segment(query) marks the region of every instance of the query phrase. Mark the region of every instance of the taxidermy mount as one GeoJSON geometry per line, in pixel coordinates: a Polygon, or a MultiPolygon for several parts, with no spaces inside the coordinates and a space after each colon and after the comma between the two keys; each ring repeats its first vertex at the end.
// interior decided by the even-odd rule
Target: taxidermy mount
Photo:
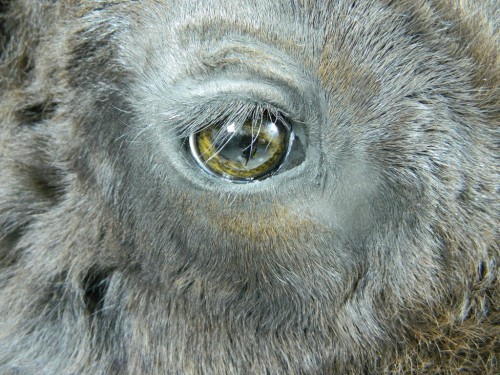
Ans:
{"type": "Polygon", "coordinates": [[[0,12],[0,375],[277,374],[500,374],[499,217],[500,6],[497,0],[301,0],[274,1],[224,0],[2,0],[0,12]]]}

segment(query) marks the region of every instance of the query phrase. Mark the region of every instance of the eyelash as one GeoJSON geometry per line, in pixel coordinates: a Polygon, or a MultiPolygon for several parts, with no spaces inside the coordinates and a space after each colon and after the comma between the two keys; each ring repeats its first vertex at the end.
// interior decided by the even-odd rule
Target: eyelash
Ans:
{"type": "Polygon", "coordinates": [[[237,100],[235,101],[216,101],[195,105],[186,110],[178,109],[175,114],[168,116],[180,120],[174,126],[174,131],[177,137],[181,139],[186,139],[193,133],[198,133],[215,124],[219,124],[222,126],[226,126],[232,123],[236,123],[236,127],[240,127],[248,118],[260,116],[267,112],[277,119],[287,118],[286,114],[271,105],[247,101],[237,100]],[[187,118],[183,117],[187,113],[191,115],[187,118]]]}

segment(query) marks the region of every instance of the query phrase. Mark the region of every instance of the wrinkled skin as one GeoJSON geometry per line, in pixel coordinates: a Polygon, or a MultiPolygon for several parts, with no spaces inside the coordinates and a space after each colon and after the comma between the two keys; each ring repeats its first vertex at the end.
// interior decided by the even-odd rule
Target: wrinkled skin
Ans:
{"type": "Polygon", "coordinates": [[[2,2],[0,137],[0,374],[414,374],[499,373],[498,197],[499,93],[499,14],[497,1],[407,0],[267,1],[45,1],[19,0],[2,2]],[[256,183],[234,184],[203,172],[186,152],[186,136],[219,116],[239,111],[235,103],[272,108],[305,133],[305,157],[289,168],[256,183]]]}

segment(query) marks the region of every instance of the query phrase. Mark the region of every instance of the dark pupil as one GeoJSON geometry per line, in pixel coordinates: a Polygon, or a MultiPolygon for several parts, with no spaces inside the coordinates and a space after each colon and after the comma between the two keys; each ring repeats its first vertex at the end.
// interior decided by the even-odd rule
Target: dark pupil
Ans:
{"type": "Polygon", "coordinates": [[[239,142],[239,147],[244,147],[245,143],[250,145],[243,149],[243,150],[242,154],[245,159],[246,160],[245,165],[247,165],[249,160],[254,157],[257,151],[257,149],[252,143],[252,139],[248,137],[242,137],[242,141],[239,142]]]}
{"type": "MultiPolygon", "coordinates": [[[[267,150],[269,143],[262,139],[260,134],[251,135],[241,134],[241,131],[231,136],[230,140],[221,140],[217,142],[214,142],[220,156],[230,160],[237,161],[244,164],[247,168],[249,163],[252,159],[255,164],[259,165],[266,161],[271,156],[267,154],[267,150]]],[[[220,131],[218,132],[220,136],[220,131]]]]}

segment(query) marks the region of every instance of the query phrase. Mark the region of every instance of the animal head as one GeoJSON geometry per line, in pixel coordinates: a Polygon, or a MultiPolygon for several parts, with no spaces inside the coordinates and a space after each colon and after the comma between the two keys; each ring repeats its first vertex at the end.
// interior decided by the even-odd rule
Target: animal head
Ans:
{"type": "Polygon", "coordinates": [[[0,366],[3,373],[40,374],[293,373],[495,373],[498,369],[498,111],[499,107],[498,8],[494,1],[291,1],[69,1],[37,2],[20,0],[2,5],[0,189],[0,366]]]}

